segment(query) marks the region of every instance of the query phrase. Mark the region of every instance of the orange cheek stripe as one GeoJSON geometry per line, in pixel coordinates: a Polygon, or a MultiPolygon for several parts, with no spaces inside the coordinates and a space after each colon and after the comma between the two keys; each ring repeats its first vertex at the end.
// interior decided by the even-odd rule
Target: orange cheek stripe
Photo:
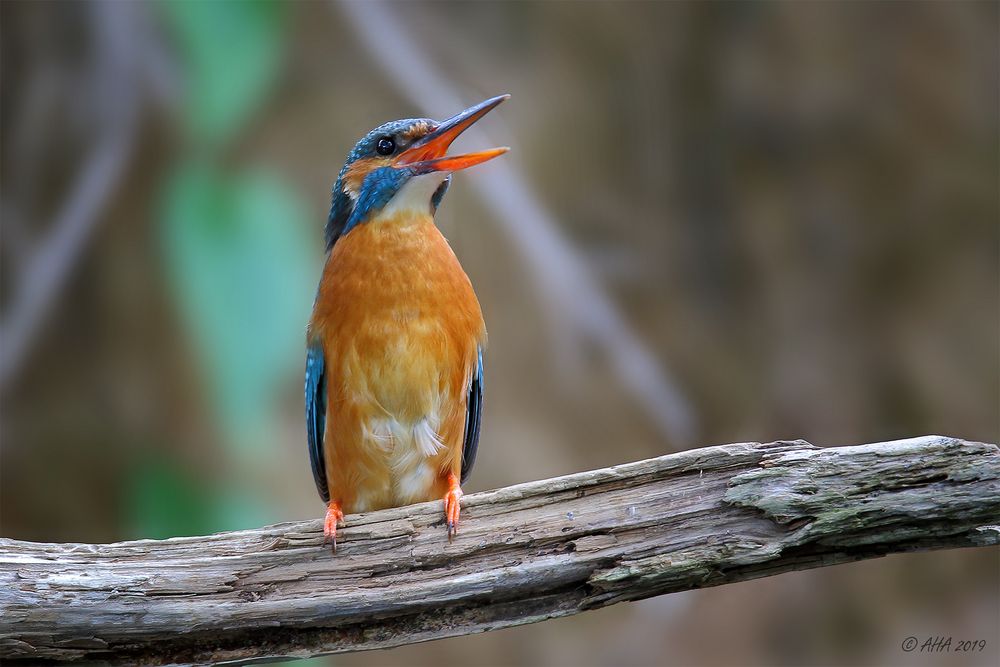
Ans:
{"type": "Polygon", "coordinates": [[[360,158],[352,163],[347,169],[344,174],[342,184],[346,192],[354,197],[356,197],[360,191],[364,180],[371,171],[381,167],[388,166],[391,162],[386,158],[360,158]]]}

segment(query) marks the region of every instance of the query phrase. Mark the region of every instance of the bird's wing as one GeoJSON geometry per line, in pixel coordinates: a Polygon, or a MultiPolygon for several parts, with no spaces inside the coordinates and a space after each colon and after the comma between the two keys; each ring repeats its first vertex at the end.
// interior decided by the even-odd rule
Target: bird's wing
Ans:
{"type": "Polygon", "coordinates": [[[329,494],[324,453],[324,440],[326,420],[327,398],[324,353],[320,344],[313,343],[308,346],[306,362],[305,381],[306,424],[308,437],[308,447],[313,476],[318,491],[324,502],[329,502],[329,494]]]}
{"type": "Polygon", "coordinates": [[[477,453],[480,431],[482,409],[483,387],[483,369],[482,348],[478,348],[478,354],[477,367],[470,383],[467,404],[467,415],[463,450],[461,474],[461,483],[465,483],[474,465],[477,453]]]}

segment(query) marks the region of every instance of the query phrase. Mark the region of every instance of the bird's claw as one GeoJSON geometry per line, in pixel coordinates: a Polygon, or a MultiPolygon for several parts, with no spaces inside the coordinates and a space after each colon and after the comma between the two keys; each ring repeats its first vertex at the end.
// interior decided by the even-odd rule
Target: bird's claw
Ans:
{"type": "Polygon", "coordinates": [[[457,532],[459,523],[460,507],[460,500],[463,494],[458,481],[454,475],[449,474],[448,479],[449,485],[449,489],[445,496],[444,500],[448,534],[448,539],[451,543],[457,532]]]}
{"type": "Polygon", "coordinates": [[[324,522],[324,544],[332,541],[332,551],[336,554],[337,546],[336,534],[338,525],[343,525],[344,516],[339,503],[335,501],[329,503],[324,522]]]}

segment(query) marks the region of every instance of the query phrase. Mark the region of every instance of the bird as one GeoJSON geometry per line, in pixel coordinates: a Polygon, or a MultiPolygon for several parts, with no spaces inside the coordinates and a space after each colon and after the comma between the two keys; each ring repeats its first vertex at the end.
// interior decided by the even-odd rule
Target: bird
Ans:
{"type": "Polygon", "coordinates": [[[482,310],[471,282],[446,239],[433,219],[455,172],[490,160],[510,150],[506,146],[453,156],[445,155],[455,138],[510,96],[500,94],[442,121],[419,117],[388,122],[367,133],[352,149],[332,188],[330,212],[325,227],[326,256],[306,333],[305,412],[309,456],[315,485],[326,507],[323,539],[337,549],[337,531],[349,514],[442,499],[449,543],[457,535],[463,484],[468,479],[477,455],[483,404],[483,352],[487,336],[482,310]]]}

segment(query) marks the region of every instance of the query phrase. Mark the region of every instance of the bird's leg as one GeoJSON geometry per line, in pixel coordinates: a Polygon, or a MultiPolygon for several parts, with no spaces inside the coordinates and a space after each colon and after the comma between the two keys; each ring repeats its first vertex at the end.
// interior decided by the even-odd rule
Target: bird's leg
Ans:
{"type": "Polygon", "coordinates": [[[458,529],[460,510],[460,499],[463,495],[458,478],[452,472],[447,475],[448,490],[444,498],[445,511],[447,523],[449,543],[451,542],[458,529]]]}
{"type": "Polygon", "coordinates": [[[343,523],[344,517],[339,501],[331,501],[328,505],[325,517],[324,526],[324,544],[332,540],[332,552],[336,553],[337,544],[336,535],[338,525],[343,523]]]}

